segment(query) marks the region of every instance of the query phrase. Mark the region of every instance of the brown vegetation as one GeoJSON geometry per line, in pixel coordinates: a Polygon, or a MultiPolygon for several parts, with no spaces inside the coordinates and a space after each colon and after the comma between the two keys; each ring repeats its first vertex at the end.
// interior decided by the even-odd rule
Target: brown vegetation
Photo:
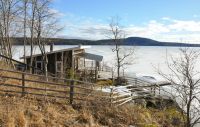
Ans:
{"type": "Polygon", "coordinates": [[[121,107],[111,107],[105,104],[100,105],[90,104],[79,106],[70,106],[70,105],[47,101],[40,101],[36,99],[2,96],[0,99],[0,126],[11,127],[17,127],[15,126],[24,127],[28,126],[35,127],[51,126],[76,127],[98,127],[102,126],[117,127],[127,127],[130,125],[135,125],[138,127],[155,127],[162,126],[171,127],[175,126],[177,127],[181,126],[181,120],[180,113],[173,107],[166,109],[162,111],[157,109],[147,109],[137,105],[128,105],[121,107]]]}
{"type": "MultiPolygon", "coordinates": [[[[103,98],[97,98],[103,92],[97,92],[89,94],[88,90],[84,91],[78,90],[80,92],[88,93],[87,100],[82,102],[78,101],[72,105],[69,104],[67,99],[61,102],[56,99],[51,99],[44,97],[37,98],[33,96],[27,95],[23,97],[10,95],[8,93],[0,92],[0,126],[11,127],[28,127],[26,126],[35,127],[51,126],[68,127],[99,127],[103,126],[116,127],[129,127],[130,125],[134,125],[138,127],[157,127],[161,126],[172,127],[181,127],[181,123],[182,119],[180,112],[177,111],[177,108],[171,107],[167,108],[163,110],[157,109],[145,108],[139,105],[133,104],[129,104],[118,107],[116,107],[103,98]],[[94,101],[87,101],[92,100],[94,101]]],[[[21,85],[21,81],[19,81],[12,79],[8,79],[1,83],[21,85]]],[[[19,77],[22,75],[14,74],[7,72],[0,72],[0,76],[6,76],[19,77]]],[[[39,84],[29,83],[27,85],[34,87],[39,87],[39,84]]],[[[35,77],[31,77],[27,76],[28,79],[40,80],[37,76],[35,77]]],[[[76,98],[83,98],[83,95],[78,95],[77,93],[76,98]]],[[[1,84],[1,89],[6,89],[2,86],[1,84]]],[[[111,81],[104,81],[109,83],[111,81]]],[[[35,92],[40,92],[39,90],[35,92]]]]}
{"type": "Polygon", "coordinates": [[[102,86],[109,86],[113,85],[113,81],[109,79],[105,80],[98,80],[96,83],[97,85],[102,86]]]}

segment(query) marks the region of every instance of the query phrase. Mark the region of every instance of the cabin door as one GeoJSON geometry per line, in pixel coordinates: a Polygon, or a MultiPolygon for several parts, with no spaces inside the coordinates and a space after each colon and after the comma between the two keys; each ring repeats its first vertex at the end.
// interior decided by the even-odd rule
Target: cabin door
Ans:
{"type": "Polygon", "coordinates": [[[63,66],[62,61],[56,61],[56,73],[58,77],[61,77],[63,73],[63,66]]]}
{"type": "Polygon", "coordinates": [[[41,61],[36,61],[36,73],[38,74],[42,73],[43,69],[43,62],[41,61]]]}

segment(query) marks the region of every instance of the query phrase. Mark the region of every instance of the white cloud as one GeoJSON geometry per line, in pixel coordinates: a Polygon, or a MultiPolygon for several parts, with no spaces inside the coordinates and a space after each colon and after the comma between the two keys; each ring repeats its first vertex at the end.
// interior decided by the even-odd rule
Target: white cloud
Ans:
{"type": "MultiPolygon", "coordinates": [[[[200,21],[186,20],[178,20],[172,19],[168,17],[164,17],[160,19],[162,20],[152,20],[148,22],[144,25],[140,25],[138,26],[131,24],[128,26],[124,27],[124,29],[127,34],[127,36],[134,36],[145,37],[162,41],[180,42],[181,39],[185,42],[189,42],[194,43],[199,42],[200,44],[200,21]]],[[[75,20],[79,22],[67,22],[66,25],[66,31],[61,35],[63,36],[76,38],[89,39],[95,40],[102,39],[107,39],[109,27],[108,23],[104,23],[96,21],[92,19],[88,19],[85,17],[83,17],[79,19],[78,18],[75,20]]]]}
{"type": "Polygon", "coordinates": [[[106,24],[102,24],[93,22],[89,20],[86,20],[78,24],[74,24],[70,22],[66,23],[66,26],[67,30],[65,31],[65,35],[63,32],[62,36],[64,36],[68,38],[80,38],[85,39],[98,40],[103,38],[107,38],[106,36],[109,29],[108,30],[109,26],[106,24]],[[67,32],[67,36],[66,34],[67,32]]]}
{"type": "Polygon", "coordinates": [[[58,10],[54,9],[50,9],[49,11],[51,14],[55,14],[56,16],[60,18],[65,16],[66,15],[58,10]]]}
{"type": "Polygon", "coordinates": [[[195,21],[187,20],[189,21],[174,20],[172,24],[168,25],[168,27],[172,30],[181,31],[196,32],[200,32],[200,21],[195,21]]]}
{"type": "Polygon", "coordinates": [[[163,17],[160,19],[165,20],[171,20],[171,18],[169,17],[163,17]]]}

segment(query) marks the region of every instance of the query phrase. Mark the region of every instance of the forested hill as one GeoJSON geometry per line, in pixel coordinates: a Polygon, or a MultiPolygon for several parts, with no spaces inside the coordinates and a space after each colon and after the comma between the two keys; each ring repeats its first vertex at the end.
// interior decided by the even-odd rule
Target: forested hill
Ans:
{"type": "MultiPolygon", "coordinates": [[[[190,44],[186,43],[168,42],[162,42],[146,38],[136,37],[130,37],[128,38],[127,38],[122,41],[121,40],[122,45],[127,45],[144,46],[178,46],[195,47],[200,47],[200,44],[190,44]]],[[[53,43],[52,42],[56,45],[80,45],[78,44],[87,45],[112,45],[114,44],[112,40],[111,39],[99,40],[89,40],[73,39],[69,39],[53,38],[49,38],[44,40],[48,40],[49,43],[53,43]]],[[[23,38],[12,38],[13,41],[15,45],[23,45],[23,38]]],[[[28,39],[29,41],[31,40],[29,39],[28,39]]]]}

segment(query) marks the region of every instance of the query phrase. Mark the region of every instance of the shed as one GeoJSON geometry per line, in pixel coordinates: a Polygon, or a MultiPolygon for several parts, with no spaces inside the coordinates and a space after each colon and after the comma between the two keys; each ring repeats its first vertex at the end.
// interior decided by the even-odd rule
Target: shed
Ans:
{"type": "MultiPolygon", "coordinates": [[[[73,73],[73,75],[83,77],[83,75],[91,74],[92,72],[92,77],[96,79],[98,74],[98,70],[100,69],[101,61],[103,60],[103,56],[89,53],[86,53],[84,47],[80,46],[76,47],[70,48],[59,50],[57,50],[53,51],[53,48],[51,46],[51,51],[46,53],[47,59],[47,70],[49,75],[53,75],[57,77],[63,77],[67,78],[71,76],[73,73]]],[[[35,69],[32,69],[32,73],[40,73],[44,72],[45,68],[44,67],[44,55],[40,54],[36,54],[32,56],[32,67],[35,69]]],[[[31,65],[31,56],[27,56],[25,57],[26,61],[27,66],[28,64],[28,69],[31,69],[29,65],[31,65]]],[[[21,57],[21,59],[24,59],[24,57],[21,57]]]]}

